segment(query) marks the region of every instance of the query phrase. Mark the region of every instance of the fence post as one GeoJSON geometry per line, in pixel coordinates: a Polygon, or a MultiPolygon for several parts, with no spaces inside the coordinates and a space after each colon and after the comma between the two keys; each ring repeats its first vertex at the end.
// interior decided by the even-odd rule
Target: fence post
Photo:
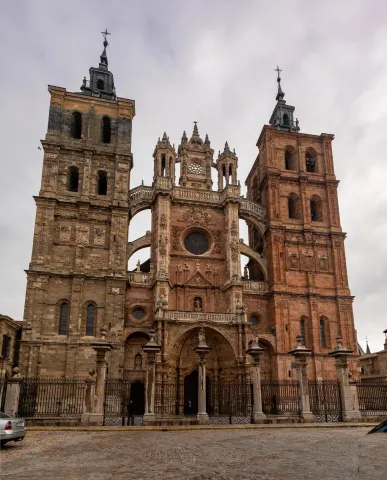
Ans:
{"type": "Polygon", "coordinates": [[[296,338],[297,344],[295,348],[288,353],[291,354],[295,357],[296,373],[299,386],[299,407],[301,419],[304,422],[314,422],[314,418],[313,414],[310,410],[310,406],[308,386],[307,369],[307,356],[311,355],[311,350],[306,348],[302,343],[302,338],[300,334],[296,338]]]}
{"type": "Polygon", "coordinates": [[[96,372],[95,395],[94,409],[93,413],[90,413],[88,420],[89,424],[99,425],[103,425],[104,411],[104,402],[107,364],[106,354],[114,347],[106,341],[107,327],[103,326],[100,331],[101,340],[91,345],[97,354],[96,359],[96,372]]]}
{"type": "Polygon", "coordinates": [[[90,415],[94,413],[95,405],[95,390],[96,380],[94,376],[96,372],[92,368],[89,372],[90,377],[85,380],[86,385],[85,402],[85,411],[82,415],[81,420],[81,424],[90,424],[89,419],[90,415]]]}
{"type": "Polygon", "coordinates": [[[199,330],[198,341],[198,346],[194,348],[195,353],[197,353],[199,357],[199,364],[198,387],[198,408],[197,419],[199,424],[206,424],[209,420],[206,408],[206,362],[205,358],[207,354],[211,351],[212,347],[209,347],[206,343],[204,326],[199,330]]]}
{"type": "Polygon", "coordinates": [[[264,349],[259,346],[259,339],[257,334],[255,333],[254,339],[249,342],[249,348],[247,349],[247,353],[250,354],[253,359],[253,368],[252,366],[253,374],[253,401],[252,423],[256,424],[260,423],[264,423],[266,416],[262,410],[262,395],[261,390],[260,367],[260,355],[263,353],[264,349]]]}
{"type": "Polygon", "coordinates": [[[12,417],[16,417],[18,413],[18,410],[20,394],[21,383],[22,379],[20,375],[20,371],[18,367],[13,367],[13,377],[7,380],[7,387],[5,401],[4,409],[4,413],[12,417]]]}
{"type": "Polygon", "coordinates": [[[155,415],[155,386],[156,374],[155,370],[156,360],[156,354],[160,353],[162,347],[156,343],[155,338],[155,331],[151,329],[150,334],[150,340],[142,348],[146,354],[147,370],[146,376],[145,395],[145,412],[143,417],[143,421],[144,425],[151,425],[155,423],[156,416],[155,415]]]}
{"type": "Polygon", "coordinates": [[[348,357],[352,355],[352,351],[345,348],[342,344],[342,338],[337,335],[336,340],[337,344],[333,351],[329,352],[329,355],[335,359],[336,373],[339,384],[341,401],[342,415],[343,422],[357,421],[361,421],[361,413],[359,409],[359,404],[356,386],[350,385],[348,371],[348,357]]]}

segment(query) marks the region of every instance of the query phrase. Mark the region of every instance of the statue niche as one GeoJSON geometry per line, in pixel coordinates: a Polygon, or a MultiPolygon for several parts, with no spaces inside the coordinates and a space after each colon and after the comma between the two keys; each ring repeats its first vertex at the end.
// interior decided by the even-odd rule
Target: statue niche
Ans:
{"type": "Polygon", "coordinates": [[[194,299],[194,311],[197,312],[202,312],[202,301],[201,297],[197,296],[194,299]]]}

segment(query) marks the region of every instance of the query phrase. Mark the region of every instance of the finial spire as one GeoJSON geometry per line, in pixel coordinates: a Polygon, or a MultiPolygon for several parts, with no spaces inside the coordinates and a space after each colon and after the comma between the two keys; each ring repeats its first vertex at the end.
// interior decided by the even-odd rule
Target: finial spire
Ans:
{"type": "Polygon", "coordinates": [[[199,134],[197,125],[197,121],[192,122],[194,123],[193,135],[191,136],[199,137],[199,134]]]}
{"type": "Polygon", "coordinates": [[[111,35],[112,34],[108,32],[106,28],[105,31],[106,32],[101,32],[104,38],[103,44],[104,48],[104,49],[100,57],[101,63],[102,64],[107,66],[108,64],[107,56],[106,51],[106,47],[108,46],[107,35],[111,35]]]}
{"type": "Polygon", "coordinates": [[[371,354],[371,353],[368,342],[368,338],[366,336],[366,354],[371,354]]]}
{"type": "Polygon", "coordinates": [[[277,64],[277,68],[274,70],[278,73],[277,74],[278,92],[276,98],[277,101],[282,100],[284,100],[283,99],[285,95],[283,91],[282,90],[281,85],[280,81],[281,82],[280,72],[282,71],[277,64]]]}

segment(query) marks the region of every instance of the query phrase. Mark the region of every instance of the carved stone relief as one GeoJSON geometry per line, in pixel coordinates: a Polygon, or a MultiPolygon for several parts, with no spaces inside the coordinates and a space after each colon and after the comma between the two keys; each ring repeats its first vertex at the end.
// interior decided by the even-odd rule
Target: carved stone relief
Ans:
{"type": "Polygon", "coordinates": [[[89,227],[87,226],[81,225],[77,225],[76,230],[76,242],[77,244],[86,245],[89,243],[89,227]]]}
{"type": "Polygon", "coordinates": [[[106,228],[96,227],[94,229],[94,244],[100,246],[104,246],[105,244],[105,238],[106,228]]]}
{"type": "Polygon", "coordinates": [[[59,241],[62,243],[69,243],[71,239],[71,228],[70,226],[60,225],[59,228],[59,241]]]}

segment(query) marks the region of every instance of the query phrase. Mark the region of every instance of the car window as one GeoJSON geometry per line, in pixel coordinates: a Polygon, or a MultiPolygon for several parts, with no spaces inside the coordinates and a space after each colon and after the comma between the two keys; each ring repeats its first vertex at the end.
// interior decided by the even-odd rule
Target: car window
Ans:
{"type": "Polygon", "coordinates": [[[11,418],[11,417],[2,412],[0,412],[0,418],[11,418]]]}

